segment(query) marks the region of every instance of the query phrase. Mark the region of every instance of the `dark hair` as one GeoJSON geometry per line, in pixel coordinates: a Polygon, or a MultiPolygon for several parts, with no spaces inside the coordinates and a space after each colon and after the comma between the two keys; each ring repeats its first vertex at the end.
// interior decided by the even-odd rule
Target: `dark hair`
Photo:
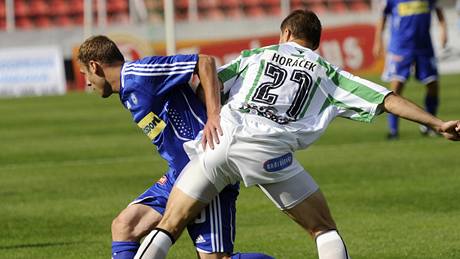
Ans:
{"type": "Polygon", "coordinates": [[[288,15],[282,22],[280,28],[282,32],[286,29],[290,30],[294,38],[305,40],[310,43],[313,50],[317,49],[319,46],[321,35],[322,28],[321,23],[319,19],[313,11],[307,10],[295,10],[288,15]]]}
{"type": "Polygon", "coordinates": [[[87,66],[90,60],[98,61],[104,64],[111,64],[119,62],[124,62],[124,58],[121,52],[114,42],[106,36],[100,35],[96,35],[98,36],[93,36],[84,41],[80,47],[78,53],[78,60],[86,66],[87,66]]]}

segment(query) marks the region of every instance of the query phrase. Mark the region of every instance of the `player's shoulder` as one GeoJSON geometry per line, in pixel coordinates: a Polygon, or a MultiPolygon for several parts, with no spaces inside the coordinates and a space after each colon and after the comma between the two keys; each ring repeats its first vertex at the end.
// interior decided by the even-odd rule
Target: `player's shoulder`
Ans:
{"type": "Polygon", "coordinates": [[[142,65],[158,65],[167,64],[171,65],[176,64],[181,64],[181,62],[186,62],[195,63],[198,59],[198,54],[176,54],[178,55],[164,56],[150,56],[144,57],[138,60],[131,62],[131,64],[142,65]]]}
{"type": "Polygon", "coordinates": [[[278,50],[280,45],[278,44],[274,44],[276,45],[269,45],[267,46],[250,49],[245,50],[241,51],[241,57],[246,58],[263,53],[267,51],[276,51],[278,50]]]}

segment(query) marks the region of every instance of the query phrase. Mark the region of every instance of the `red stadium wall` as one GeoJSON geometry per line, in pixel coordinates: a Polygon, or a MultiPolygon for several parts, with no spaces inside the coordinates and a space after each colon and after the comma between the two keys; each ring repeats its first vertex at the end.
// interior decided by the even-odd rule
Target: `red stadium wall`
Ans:
{"type": "MultiPolygon", "coordinates": [[[[380,73],[383,63],[381,58],[377,59],[373,57],[372,50],[375,29],[373,25],[361,24],[359,25],[351,25],[324,29],[319,50],[320,54],[332,63],[339,66],[348,71],[355,73],[380,73]]],[[[238,56],[241,50],[274,44],[278,43],[279,35],[271,35],[269,36],[254,38],[247,38],[231,40],[199,41],[188,41],[178,42],[177,47],[179,53],[192,51],[215,56],[218,60],[220,65],[227,63],[232,59],[238,56]]],[[[164,44],[154,44],[155,54],[164,55],[165,51],[164,44]]]]}
{"type": "MultiPolygon", "coordinates": [[[[377,59],[373,57],[372,50],[374,39],[374,25],[368,24],[356,24],[324,29],[319,50],[320,54],[332,63],[341,67],[346,70],[356,74],[377,74],[382,71],[383,63],[382,57],[377,59]]],[[[238,56],[241,50],[259,47],[278,43],[279,35],[269,35],[261,37],[235,39],[225,40],[187,40],[177,42],[177,49],[178,53],[201,53],[215,56],[219,65],[223,65],[238,56]]],[[[153,43],[150,50],[145,47],[145,42],[132,36],[124,35],[123,37],[108,35],[115,40],[120,47],[127,58],[132,60],[142,56],[151,55],[165,55],[165,43],[153,43]]],[[[78,89],[84,89],[84,79],[79,74],[76,84],[78,89]]],[[[75,66],[75,72],[78,73],[78,64],[74,62],[75,66]]]]}

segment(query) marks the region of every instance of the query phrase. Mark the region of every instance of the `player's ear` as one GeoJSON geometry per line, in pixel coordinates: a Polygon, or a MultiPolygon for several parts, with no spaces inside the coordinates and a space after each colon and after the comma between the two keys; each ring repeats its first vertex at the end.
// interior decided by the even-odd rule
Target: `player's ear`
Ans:
{"type": "Polygon", "coordinates": [[[291,40],[293,35],[292,36],[292,31],[290,29],[286,28],[285,31],[285,36],[286,34],[285,38],[286,36],[286,41],[290,41],[291,40]]]}
{"type": "Polygon", "coordinates": [[[280,39],[280,43],[284,43],[289,41],[291,39],[292,33],[290,29],[286,28],[281,32],[280,39]]]}
{"type": "Polygon", "coordinates": [[[104,77],[104,73],[102,65],[98,62],[93,60],[90,60],[89,63],[89,71],[93,74],[95,74],[99,76],[104,77]]]}
{"type": "Polygon", "coordinates": [[[96,73],[97,69],[97,62],[93,60],[90,60],[88,64],[88,68],[89,72],[94,73],[92,74],[96,73]]]}

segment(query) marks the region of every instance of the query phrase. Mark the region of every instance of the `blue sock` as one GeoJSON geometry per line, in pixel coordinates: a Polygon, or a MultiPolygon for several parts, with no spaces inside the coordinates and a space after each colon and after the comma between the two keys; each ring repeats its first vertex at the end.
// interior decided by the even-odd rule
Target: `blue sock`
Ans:
{"type": "Polygon", "coordinates": [[[264,254],[258,253],[236,253],[231,256],[231,259],[273,259],[275,258],[264,254]]]}
{"type": "Polygon", "coordinates": [[[439,100],[438,96],[426,96],[425,99],[425,110],[431,114],[434,115],[436,115],[438,106],[439,106],[439,100]]]}
{"type": "Polygon", "coordinates": [[[391,134],[393,135],[398,134],[398,124],[399,120],[398,116],[397,116],[393,114],[389,113],[388,116],[388,122],[390,133],[391,134]]]}
{"type": "Polygon", "coordinates": [[[140,244],[139,242],[119,241],[113,241],[112,244],[112,258],[115,259],[133,259],[136,253],[139,248],[140,244]]]}

